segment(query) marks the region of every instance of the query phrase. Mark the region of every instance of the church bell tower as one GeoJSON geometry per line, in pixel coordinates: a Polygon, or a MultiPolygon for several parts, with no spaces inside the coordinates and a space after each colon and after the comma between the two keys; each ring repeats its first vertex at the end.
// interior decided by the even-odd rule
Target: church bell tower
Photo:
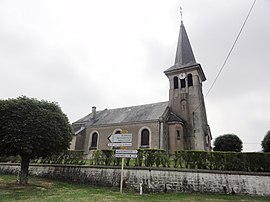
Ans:
{"type": "Polygon", "coordinates": [[[202,84],[206,79],[205,75],[202,68],[200,64],[196,62],[189,39],[182,20],[181,21],[180,30],[178,40],[177,48],[174,65],[166,70],[165,73],[169,80],[170,85],[169,94],[169,107],[171,112],[183,120],[184,130],[183,134],[184,140],[184,149],[189,150],[211,150],[211,135],[209,126],[207,121],[207,117],[205,107],[204,98],[202,90],[202,84]]]}

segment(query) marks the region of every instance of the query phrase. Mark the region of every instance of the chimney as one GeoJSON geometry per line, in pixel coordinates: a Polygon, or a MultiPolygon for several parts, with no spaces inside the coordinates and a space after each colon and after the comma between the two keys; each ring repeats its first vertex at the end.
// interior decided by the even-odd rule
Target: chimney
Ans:
{"type": "Polygon", "coordinates": [[[94,105],[92,108],[92,114],[91,118],[94,119],[96,118],[96,107],[94,105]]]}

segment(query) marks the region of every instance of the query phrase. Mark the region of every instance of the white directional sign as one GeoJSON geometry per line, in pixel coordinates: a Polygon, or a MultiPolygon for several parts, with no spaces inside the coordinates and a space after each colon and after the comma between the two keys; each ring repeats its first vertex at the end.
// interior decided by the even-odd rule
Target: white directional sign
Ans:
{"type": "Polygon", "coordinates": [[[130,143],[128,142],[116,143],[112,142],[107,144],[109,145],[107,146],[111,147],[115,147],[128,146],[132,146],[132,145],[131,141],[130,143]]]}
{"type": "Polygon", "coordinates": [[[115,157],[122,158],[137,158],[137,154],[115,154],[115,157]]]}
{"type": "Polygon", "coordinates": [[[115,150],[115,153],[118,154],[136,154],[139,152],[136,150],[120,150],[119,149],[115,150]]]}
{"type": "Polygon", "coordinates": [[[108,140],[113,143],[131,143],[132,141],[132,134],[130,133],[126,133],[128,134],[113,134],[108,137],[108,140]]]}

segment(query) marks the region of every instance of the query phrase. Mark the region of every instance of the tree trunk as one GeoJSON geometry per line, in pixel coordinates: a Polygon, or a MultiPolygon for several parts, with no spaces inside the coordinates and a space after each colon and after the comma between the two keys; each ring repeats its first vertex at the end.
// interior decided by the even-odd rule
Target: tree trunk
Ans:
{"type": "Polygon", "coordinates": [[[26,185],[28,182],[28,171],[30,159],[31,158],[27,155],[21,155],[21,168],[19,176],[19,184],[26,185]]]}

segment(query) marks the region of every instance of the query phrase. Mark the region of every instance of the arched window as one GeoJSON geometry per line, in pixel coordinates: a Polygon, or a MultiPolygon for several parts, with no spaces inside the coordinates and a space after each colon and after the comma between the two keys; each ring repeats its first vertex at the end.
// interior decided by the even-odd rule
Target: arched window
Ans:
{"type": "Polygon", "coordinates": [[[184,79],[180,79],[181,88],[185,88],[186,86],[186,80],[184,79]]]}
{"type": "Polygon", "coordinates": [[[188,74],[187,76],[188,82],[188,86],[193,86],[193,78],[192,74],[188,74]]]}
{"type": "Polygon", "coordinates": [[[149,140],[150,134],[148,129],[143,129],[141,132],[141,147],[149,147],[149,140]]]}
{"type": "Polygon", "coordinates": [[[97,149],[98,137],[98,133],[96,132],[95,131],[92,135],[91,140],[91,144],[90,149],[97,149]]]}
{"type": "Polygon", "coordinates": [[[178,89],[179,88],[178,77],[174,77],[173,81],[174,79],[174,89],[178,89]]]}

